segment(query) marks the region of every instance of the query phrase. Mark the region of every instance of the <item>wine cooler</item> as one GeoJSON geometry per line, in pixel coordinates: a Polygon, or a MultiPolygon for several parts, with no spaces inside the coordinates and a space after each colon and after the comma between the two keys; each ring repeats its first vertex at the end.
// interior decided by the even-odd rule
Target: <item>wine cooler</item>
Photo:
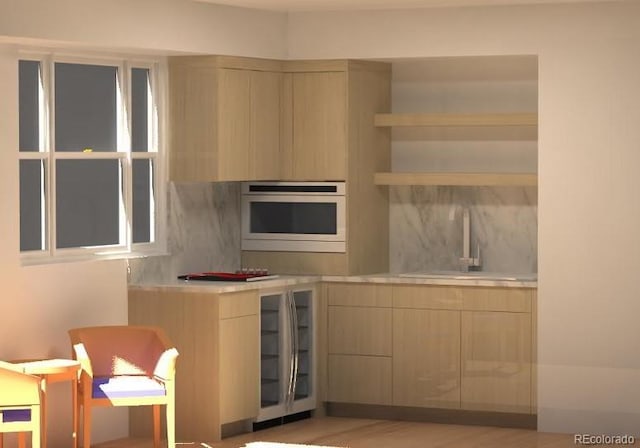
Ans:
{"type": "Polygon", "coordinates": [[[294,289],[265,294],[260,297],[260,336],[261,340],[260,361],[260,411],[256,421],[259,422],[314,409],[316,404],[315,381],[315,349],[316,345],[315,328],[315,305],[313,289],[294,289]]]}

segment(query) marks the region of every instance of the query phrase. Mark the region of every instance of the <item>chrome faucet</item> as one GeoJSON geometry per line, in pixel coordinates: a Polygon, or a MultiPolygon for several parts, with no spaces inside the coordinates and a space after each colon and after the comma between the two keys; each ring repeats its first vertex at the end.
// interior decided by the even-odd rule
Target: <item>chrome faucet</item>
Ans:
{"type": "Polygon", "coordinates": [[[468,208],[463,208],[463,252],[462,256],[459,260],[460,267],[463,272],[468,272],[471,267],[481,267],[480,250],[480,244],[477,245],[477,257],[472,257],[470,253],[471,240],[470,223],[470,214],[468,208]]]}

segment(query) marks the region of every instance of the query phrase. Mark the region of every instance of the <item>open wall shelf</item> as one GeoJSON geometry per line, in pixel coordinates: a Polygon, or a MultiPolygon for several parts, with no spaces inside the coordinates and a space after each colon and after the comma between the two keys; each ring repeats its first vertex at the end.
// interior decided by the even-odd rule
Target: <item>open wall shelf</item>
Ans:
{"type": "Polygon", "coordinates": [[[394,172],[380,172],[375,174],[374,181],[375,185],[419,185],[442,186],[537,186],[537,173],[456,173],[452,172],[424,173],[394,172]]]}
{"type": "Polygon", "coordinates": [[[518,112],[514,113],[491,113],[469,114],[433,113],[392,113],[376,114],[374,118],[374,123],[376,127],[489,127],[512,126],[537,126],[538,117],[537,113],[518,112]]]}

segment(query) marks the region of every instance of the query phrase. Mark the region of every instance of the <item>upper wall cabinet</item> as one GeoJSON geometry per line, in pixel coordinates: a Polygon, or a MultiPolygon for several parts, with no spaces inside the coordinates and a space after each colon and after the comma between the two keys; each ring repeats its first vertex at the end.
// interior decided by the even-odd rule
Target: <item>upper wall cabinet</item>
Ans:
{"type": "Polygon", "coordinates": [[[170,178],[174,181],[224,181],[247,180],[272,180],[280,178],[280,136],[282,109],[283,76],[280,62],[256,59],[207,56],[203,57],[170,57],[170,125],[171,129],[170,168],[170,178]]]}
{"type": "Polygon", "coordinates": [[[390,170],[390,128],[374,127],[375,114],[390,112],[391,106],[391,69],[390,64],[368,61],[336,60],[310,61],[283,61],[284,84],[282,126],[281,179],[299,181],[346,180],[346,253],[278,252],[242,251],[242,264],[248,266],[262,266],[276,272],[296,274],[361,274],[388,271],[388,238],[389,232],[388,190],[373,184],[374,173],[390,170]]]}
{"type": "Polygon", "coordinates": [[[308,72],[286,73],[285,78],[284,131],[285,150],[283,161],[283,178],[290,180],[346,180],[347,139],[347,74],[344,70],[337,72],[308,72]]]}

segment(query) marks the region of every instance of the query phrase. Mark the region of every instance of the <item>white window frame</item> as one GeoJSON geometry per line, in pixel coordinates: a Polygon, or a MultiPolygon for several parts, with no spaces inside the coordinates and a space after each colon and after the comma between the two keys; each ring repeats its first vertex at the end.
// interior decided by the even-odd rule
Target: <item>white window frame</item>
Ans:
{"type": "Polygon", "coordinates": [[[167,181],[165,136],[166,121],[167,64],[165,59],[123,55],[93,55],[66,53],[48,53],[25,50],[19,52],[18,60],[39,61],[41,70],[40,121],[40,146],[37,151],[21,151],[16,147],[20,160],[42,160],[46,170],[45,185],[43,193],[43,238],[47,246],[44,250],[21,251],[21,260],[24,265],[97,259],[131,258],[166,254],[166,185],[167,181]],[[119,244],[70,248],[56,248],[56,160],[118,160],[120,165],[121,186],[119,199],[120,207],[119,244]],[[56,63],[103,65],[117,68],[117,148],[115,152],[55,152],[55,67],[56,63]],[[151,172],[151,201],[152,211],[151,242],[133,243],[132,219],[133,215],[132,167],[134,160],[150,160],[154,166],[151,172]],[[133,152],[131,147],[132,111],[131,98],[132,79],[131,72],[132,68],[149,69],[150,93],[148,97],[151,105],[148,125],[154,130],[150,134],[148,151],[133,152]]]}

